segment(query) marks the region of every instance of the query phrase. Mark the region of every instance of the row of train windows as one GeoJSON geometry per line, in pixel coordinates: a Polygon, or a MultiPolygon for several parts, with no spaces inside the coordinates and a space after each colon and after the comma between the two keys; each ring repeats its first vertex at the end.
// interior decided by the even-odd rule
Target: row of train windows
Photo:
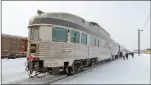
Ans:
{"type": "MultiPolygon", "coordinates": [[[[68,37],[67,33],[68,35],[68,30],[63,28],[60,28],[56,27],[58,28],[53,28],[52,31],[52,40],[58,42],[67,42],[68,38],[66,37],[68,37]]],[[[70,42],[75,43],[80,43],[80,33],[76,31],[71,30],[70,33],[70,42]]],[[[95,46],[99,46],[99,40],[93,37],[91,37],[91,39],[90,44],[95,46]]],[[[87,35],[83,33],[81,33],[81,44],[87,44],[87,35]]]]}

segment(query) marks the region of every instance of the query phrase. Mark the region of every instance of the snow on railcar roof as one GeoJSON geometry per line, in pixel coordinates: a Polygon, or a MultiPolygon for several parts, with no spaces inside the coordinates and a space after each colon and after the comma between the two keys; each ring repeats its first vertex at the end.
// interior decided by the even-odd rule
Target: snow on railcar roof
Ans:
{"type": "Polygon", "coordinates": [[[72,22],[85,27],[86,28],[93,28],[93,27],[98,29],[102,31],[102,32],[110,37],[111,37],[110,34],[111,33],[109,33],[97,23],[96,22],[92,22],[91,20],[91,22],[84,19],[76,15],[70,13],[62,12],[47,12],[45,13],[39,10],[37,11],[38,15],[35,16],[30,19],[30,23],[31,23],[35,20],[33,19],[40,18],[51,18],[64,20],[72,22]]]}
{"type": "Polygon", "coordinates": [[[47,18],[45,17],[50,18],[57,18],[61,16],[66,17],[66,16],[69,17],[76,18],[83,19],[83,18],[73,14],[64,12],[47,12],[39,15],[37,15],[31,18],[47,18]]]}
{"type": "Polygon", "coordinates": [[[2,33],[2,37],[7,37],[14,38],[23,39],[27,39],[27,37],[25,37],[13,35],[6,34],[2,33]]]}

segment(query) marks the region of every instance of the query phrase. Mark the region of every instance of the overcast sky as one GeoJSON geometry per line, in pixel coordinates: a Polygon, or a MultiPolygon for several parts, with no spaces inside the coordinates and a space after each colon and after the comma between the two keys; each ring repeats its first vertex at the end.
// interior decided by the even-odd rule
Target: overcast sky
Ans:
{"type": "MultiPolygon", "coordinates": [[[[104,29],[108,31],[113,39],[117,42],[126,47],[127,49],[132,50],[137,49],[138,44],[137,43],[138,39],[137,38],[137,33],[138,28],[142,29],[149,15],[150,9],[150,2],[148,1],[97,1],[19,1],[3,1],[2,4],[2,33],[9,34],[13,35],[26,36],[28,35],[28,31],[27,28],[29,21],[30,18],[36,14],[38,9],[39,9],[45,12],[65,12],[74,14],[79,16],[83,18],[88,21],[92,21],[96,22],[101,25],[104,29]]],[[[141,49],[150,48],[150,17],[149,20],[144,30],[141,34],[141,49]]]]}

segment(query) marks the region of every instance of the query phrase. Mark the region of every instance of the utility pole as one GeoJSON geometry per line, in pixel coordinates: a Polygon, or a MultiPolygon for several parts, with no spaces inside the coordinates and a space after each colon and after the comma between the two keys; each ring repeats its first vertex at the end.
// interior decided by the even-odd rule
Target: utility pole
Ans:
{"type": "Polygon", "coordinates": [[[138,54],[140,57],[140,31],[144,31],[139,29],[138,30],[138,54]]]}

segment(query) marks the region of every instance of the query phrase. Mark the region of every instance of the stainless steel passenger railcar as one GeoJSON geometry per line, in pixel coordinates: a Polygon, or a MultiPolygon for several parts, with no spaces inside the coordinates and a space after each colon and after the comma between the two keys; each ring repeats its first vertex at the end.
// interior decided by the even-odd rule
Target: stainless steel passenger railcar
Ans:
{"type": "Polygon", "coordinates": [[[33,71],[42,72],[49,72],[53,74],[59,74],[61,70],[62,71],[66,72],[68,74],[72,74],[80,70],[85,66],[92,66],[100,61],[111,59],[114,59],[118,57],[119,47],[119,45],[113,40],[111,38],[110,34],[98,24],[94,22],[89,22],[85,20],[78,16],[67,13],[45,13],[38,11],[38,15],[34,16],[30,21],[28,28],[29,29],[28,46],[28,68],[31,74],[33,71]]]}

